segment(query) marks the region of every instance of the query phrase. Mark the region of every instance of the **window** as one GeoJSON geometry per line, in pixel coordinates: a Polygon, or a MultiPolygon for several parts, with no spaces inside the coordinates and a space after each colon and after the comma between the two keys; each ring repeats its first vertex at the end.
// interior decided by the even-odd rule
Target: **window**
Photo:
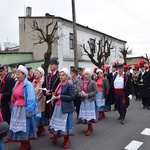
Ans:
{"type": "Polygon", "coordinates": [[[97,52],[95,50],[95,39],[91,39],[90,37],[90,46],[91,54],[93,51],[93,53],[97,52]]]}
{"type": "Polygon", "coordinates": [[[74,36],[71,32],[69,38],[69,40],[70,44],[69,42],[70,46],[70,49],[74,49],[74,36]]]}

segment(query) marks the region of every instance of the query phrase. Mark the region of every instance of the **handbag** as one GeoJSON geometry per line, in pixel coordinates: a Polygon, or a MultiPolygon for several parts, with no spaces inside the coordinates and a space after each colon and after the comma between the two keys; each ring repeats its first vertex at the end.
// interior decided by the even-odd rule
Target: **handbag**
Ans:
{"type": "Polygon", "coordinates": [[[4,121],[2,114],[2,110],[0,106],[0,122],[4,122],[4,121]]]}
{"type": "Polygon", "coordinates": [[[3,137],[7,136],[7,132],[9,128],[9,126],[7,122],[5,120],[4,122],[0,122],[0,139],[5,138],[3,137]]]}

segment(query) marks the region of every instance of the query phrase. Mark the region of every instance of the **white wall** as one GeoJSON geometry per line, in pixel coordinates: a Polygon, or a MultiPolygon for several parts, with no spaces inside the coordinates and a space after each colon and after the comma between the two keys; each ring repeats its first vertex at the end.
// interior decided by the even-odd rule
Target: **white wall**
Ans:
{"type": "MultiPolygon", "coordinates": [[[[89,50],[90,50],[87,41],[91,39],[89,38],[96,39],[96,43],[98,43],[98,42],[104,35],[90,30],[86,28],[87,29],[85,29],[81,27],[77,26],[77,43],[79,62],[79,66],[84,67],[89,67],[93,69],[95,67],[91,62],[87,62],[88,59],[89,61],[89,58],[81,46],[81,45],[85,44],[86,48],[89,50]],[[83,60],[85,60],[85,62],[81,62],[80,59],[83,60]]],[[[64,35],[64,37],[59,40],[59,44],[58,49],[59,59],[64,62],[63,63],[60,67],[63,66],[68,67],[68,68],[73,65],[74,65],[74,63],[70,61],[63,61],[63,59],[73,59],[74,57],[74,52],[71,48],[70,50],[69,39],[70,32],[71,33],[73,33],[72,24],[64,22],[59,22],[59,26],[61,26],[61,29],[59,30],[59,34],[63,33],[64,35]]],[[[105,38],[107,38],[113,41],[112,43],[115,47],[111,52],[111,54],[109,58],[108,59],[108,64],[106,65],[112,65],[113,62],[117,59],[119,59],[120,62],[123,62],[123,60],[118,57],[119,52],[119,48],[123,48],[125,43],[120,41],[106,36],[105,38]]],[[[96,59],[96,55],[95,53],[95,57],[96,59]]]]}
{"type": "MultiPolygon", "coordinates": [[[[42,17],[33,17],[25,18],[27,17],[23,18],[19,18],[19,22],[20,46],[20,51],[27,52],[33,52],[33,60],[43,60],[44,56],[44,52],[45,53],[47,49],[47,45],[45,44],[39,44],[34,46],[34,44],[32,44],[37,42],[36,36],[37,38],[37,32],[32,32],[31,24],[33,23],[33,20],[36,20],[41,28],[45,30],[45,26],[52,21],[50,18],[42,17]]],[[[123,48],[125,46],[125,42],[116,39],[101,33],[89,29],[81,26],[77,26],[77,41],[78,47],[77,45],[78,50],[79,60],[79,66],[84,67],[84,68],[88,67],[92,69],[95,67],[90,61],[87,55],[81,47],[80,45],[81,45],[85,44],[86,48],[90,50],[87,42],[90,38],[95,39],[97,44],[100,39],[101,39],[104,35],[106,39],[108,39],[112,40],[112,44],[115,45],[115,49],[111,50],[111,55],[108,60],[108,65],[111,65],[116,59],[120,59],[118,57],[118,52],[119,48],[123,48]]],[[[63,68],[64,67],[70,68],[70,66],[74,66],[74,61],[73,63],[74,57],[74,51],[70,49],[69,41],[69,37],[70,33],[73,33],[72,25],[73,24],[68,21],[67,21],[60,19],[58,25],[59,26],[57,34],[60,35],[64,34],[63,35],[58,42],[58,44],[53,45],[53,52],[52,57],[58,57],[60,62],[59,69],[63,68]]],[[[57,20],[58,19],[54,19],[54,25],[57,20]]],[[[50,29],[50,33],[51,32],[53,25],[50,29]]]]}

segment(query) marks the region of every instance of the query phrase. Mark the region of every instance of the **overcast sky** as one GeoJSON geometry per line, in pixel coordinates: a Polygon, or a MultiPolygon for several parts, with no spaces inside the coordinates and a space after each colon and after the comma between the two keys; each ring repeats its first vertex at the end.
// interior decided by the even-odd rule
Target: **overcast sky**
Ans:
{"type": "MultiPolygon", "coordinates": [[[[127,46],[133,49],[134,55],[138,56],[143,55],[146,53],[150,55],[150,16],[149,18],[150,12],[150,0],[75,0],[76,10],[76,19],[77,23],[84,25],[117,38],[127,41],[127,46]]],[[[72,20],[72,8],[71,4],[72,0],[13,0],[1,0],[1,7],[0,12],[1,16],[0,31],[0,43],[9,41],[10,42],[19,44],[19,33],[18,16],[25,16],[25,7],[29,6],[32,7],[32,16],[43,16],[47,13],[57,16],[59,16],[67,19],[72,20]]]]}

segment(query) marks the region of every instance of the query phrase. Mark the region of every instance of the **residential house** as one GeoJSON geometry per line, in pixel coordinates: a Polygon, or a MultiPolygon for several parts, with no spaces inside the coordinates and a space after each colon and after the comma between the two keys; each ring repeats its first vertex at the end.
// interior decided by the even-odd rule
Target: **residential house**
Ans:
{"type": "MultiPolygon", "coordinates": [[[[63,68],[64,67],[70,68],[70,67],[74,66],[74,59],[73,38],[73,26],[72,21],[66,19],[61,17],[57,17],[52,15],[46,14],[46,15],[41,17],[28,15],[23,17],[19,17],[19,35],[20,39],[19,43],[20,47],[19,51],[22,52],[32,52],[33,54],[33,61],[42,61],[44,58],[44,54],[47,50],[47,46],[46,43],[40,44],[34,44],[38,42],[37,38],[38,34],[38,33],[31,28],[31,27],[35,21],[38,23],[39,27],[45,30],[46,25],[50,23],[51,22],[53,22],[52,26],[50,27],[49,32],[50,33],[52,29],[56,22],[57,22],[58,29],[56,34],[62,36],[60,35],[64,35],[58,40],[58,43],[53,45],[52,57],[58,57],[60,62],[59,69],[63,68]]],[[[119,51],[120,48],[124,48],[126,43],[126,41],[119,39],[101,32],[80,24],[77,24],[76,29],[77,27],[77,40],[78,62],[78,66],[86,68],[86,67],[90,67],[92,69],[95,67],[91,62],[89,58],[81,46],[81,45],[85,44],[86,48],[90,51],[89,45],[88,45],[87,41],[98,43],[101,38],[111,40],[114,47],[115,48],[111,50],[111,52],[110,56],[106,62],[107,65],[112,65],[115,60],[118,59],[122,62],[124,61],[122,59],[118,57],[119,51]]],[[[96,47],[95,45],[95,55],[94,57],[96,58],[97,45],[96,47]]]]}

